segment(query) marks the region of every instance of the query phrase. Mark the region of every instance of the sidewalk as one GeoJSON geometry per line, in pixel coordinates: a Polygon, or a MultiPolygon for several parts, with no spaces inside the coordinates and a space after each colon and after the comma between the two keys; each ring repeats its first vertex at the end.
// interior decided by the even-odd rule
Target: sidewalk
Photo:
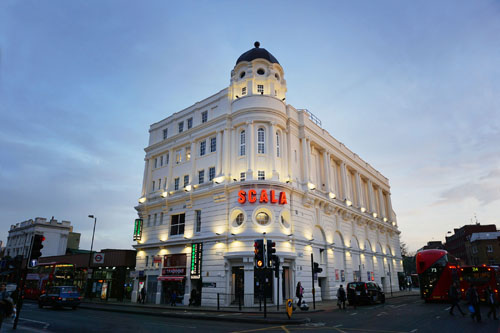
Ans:
{"type": "MultiPolygon", "coordinates": [[[[146,304],[142,304],[127,302],[108,302],[85,300],[80,305],[81,308],[102,311],[106,311],[166,317],[171,317],[208,320],[273,324],[301,324],[310,322],[310,318],[307,317],[308,314],[336,309],[337,305],[336,300],[322,301],[316,303],[316,309],[313,309],[312,302],[308,303],[310,307],[309,311],[302,311],[298,309],[293,312],[292,319],[287,318],[284,305],[280,305],[278,312],[276,305],[267,304],[267,318],[264,318],[263,311],[259,311],[258,307],[247,308],[242,307],[241,311],[236,307],[221,307],[219,311],[214,307],[192,307],[181,305],[172,307],[167,305],[146,304]]],[[[420,291],[416,290],[411,292],[407,291],[396,291],[391,297],[390,293],[386,295],[387,299],[406,296],[418,296],[420,291]]]]}

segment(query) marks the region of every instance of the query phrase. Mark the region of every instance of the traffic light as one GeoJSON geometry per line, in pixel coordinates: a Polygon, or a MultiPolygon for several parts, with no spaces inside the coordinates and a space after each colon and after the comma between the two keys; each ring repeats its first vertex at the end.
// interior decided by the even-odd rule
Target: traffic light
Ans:
{"type": "Polygon", "coordinates": [[[273,257],[276,252],[276,243],[271,240],[267,240],[267,244],[266,248],[267,252],[267,267],[272,268],[273,266],[273,257]]]}
{"type": "Polygon", "coordinates": [[[254,249],[255,257],[254,255],[255,263],[255,267],[258,268],[264,268],[265,261],[264,254],[264,243],[263,239],[259,239],[254,241],[254,249]]]}
{"type": "Polygon", "coordinates": [[[313,272],[316,273],[320,273],[324,270],[321,268],[320,268],[318,263],[316,262],[314,262],[313,272]]]}
{"type": "Polygon", "coordinates": [[[273,255],[272,258],[273,264],[275,271],[275,277],[278,278],[279,278],[279,267],[280,263],[279,258],[277,255],[273,255]]]}
{"type": "Polygon", "coordinates": [[[45,241],[45,237],[44,236],[39,234],[35,234],[33,240],[31,251],[31,254],[29,259],[29,263],[32,263],[33,260],[37,260],[42,254],[41,251],[44,246],[43,245],[43,241],[45,241]]]}

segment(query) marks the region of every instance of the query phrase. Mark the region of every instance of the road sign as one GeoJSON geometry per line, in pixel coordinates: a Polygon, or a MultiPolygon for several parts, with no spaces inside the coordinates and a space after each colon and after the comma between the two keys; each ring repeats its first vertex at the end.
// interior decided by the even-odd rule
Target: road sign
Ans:
{"type": "Polygon", "coordinates": [[[93,256],[93,263],[96,264],[103,264],[104,262],[104,255],[105,257],[104,253],[95,253],[93,256]]]}

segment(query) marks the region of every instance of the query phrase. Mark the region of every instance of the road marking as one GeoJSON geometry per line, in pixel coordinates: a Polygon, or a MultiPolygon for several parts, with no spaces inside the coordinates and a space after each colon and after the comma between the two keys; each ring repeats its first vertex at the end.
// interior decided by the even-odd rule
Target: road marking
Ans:
{"type": "Polygon", "coordinates": [[[280,326],[271,326],[273,327],[268,327],[256,329],[247,330],[239,331],[234,331],[231,333],[237,333],[254,332],[268,330],[280,328],[283,328],[280,326]]]}
{"type": "Polygon", "coordinates": [[[385,315],[388,313],[386,312],[382,312],[378,314],[377,313],[377,317],[382,316],[380,315],[385,315]]]}
{"type": "Polygon", "coordinates": [[[409,332],[412,333],[419,331],[418,330],[418,329],[413,329],[413,330],[409,332]]]}
{"type": "Polygon", "coordinates": [[[286,333],[290,333],[290,332],[283,324],[281,327],[286,333]]]}
{"type": "Polygon", "coordinates": [[[338,324],[338,325],[332,327],[337,328],[343,326],[342,324],[338,324]]]}
{"type": "Polygon", "coordinates": [[[439,316],[434,317],[437,319],[438,319],[441,317],[439,316]]]}
{"type": "Polygon", "coordinates": [[[444,311],[450,310],[451,308],[451,306],[446,308],[445,307],[444,311]]]}
{"type": "Polygon", "coordinates": [[[357,312],[350,314],[352,316],[357,315],[357,312]]]}
{"type": "Polygon", "coordinates": [[[44,325],[44,327],[42,328],[47,329],[50,325],[50,323],[40,321],[29,319],[23,318],[19,318],[19,320],[20,320],[36,323],[44,325]]]}

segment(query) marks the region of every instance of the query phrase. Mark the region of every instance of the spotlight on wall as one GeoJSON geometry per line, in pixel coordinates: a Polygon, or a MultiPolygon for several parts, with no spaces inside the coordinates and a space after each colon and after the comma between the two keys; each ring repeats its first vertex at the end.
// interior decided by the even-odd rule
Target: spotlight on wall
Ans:
{"type": "Polygon", "coordinates": [[[231,233],[232,237],[233,236],[237,235],[235,233],[231,233]]]}
{"type": "Polygon", "coordinates": [[[282,98],[282,101],[285,101],[285,98],[282,98]]]}
{"type": "Polygon", "coordinates": [[[336,198],[336,194],[332,192],[329,192],[329,195],[330,199],[335,199],[336,198]]]}
{"type": "Polygon", "coordinates": [[[188,186],[184,187],[184,191],[186,192],[190,192],[192,189],[192,185],[186,185],[188,186]]]}
{"type": "Polygon", "coordinates": [[[291,233],[287,235],[290,237],[293,236],[293,233],[291,233]]]}
{"type": "Polygon", "coordinates": [[[387,222],[388,220],[385,216],[383,219],[384,222],[387,222]]]}
{"type": "Polygon", "coordinates": [[[141,204],[145,202],[146,202],[146,197],[141,197],[138,201],[140,202],[138,203],[142,203],[141,204]]]}
{"type": "Polygon", "coordinates": [[[236,95],[236,98],[239,99],[239,97],[240,96],[236,95]]]}
{"type": "Polygon", "coordinates": [[[218,232],[214,233],[219,236],[220,235],[222,234],[218,232]]]}
{"type": "Polygon", "coordinates": [[[361,212],[364,212],[362,213],[366,212],[366,208],[365,207],[361,207],[361,212]]]}
{"type": "Polygon", "coordinates": [[[261,95],[263,95],[263,91],[261,91],[261,95]]]}
{"type": "Polygon", "coordinates": [[[374,218],[377,218],[378,214],[377,216],[377,213],[373,212],[375,213],[372,214],[374,218]]]}
{"type": "Polygon", "coordinates": [[[213,181],[217,184],[219,184],[223,182],[225,178],[224,176],[220,176],[213,179],[213,181]]]}
{"type": "Polygon", "coordinates": [[[352,206],[352,202],[351,201],[346,199],[346,205],[348,206],[352,206]]]}
{"type": "Polygon", "coordinates": [[[163,191],[165,192],[162,192],[161,196],[164,198],[166,198],[168,196],[168,192],[167,191],[163,191]]]}
{"type": "Polygon", "coordinates": [[[266,235],[266,232],[262,232],[263,235],[266,235]]]}
{"type": "Polygon", "coordinates": [[[310,182],[308,182],[307,185],[310,190],[314,190],[316,187],[316,185],[310,182]]]}

